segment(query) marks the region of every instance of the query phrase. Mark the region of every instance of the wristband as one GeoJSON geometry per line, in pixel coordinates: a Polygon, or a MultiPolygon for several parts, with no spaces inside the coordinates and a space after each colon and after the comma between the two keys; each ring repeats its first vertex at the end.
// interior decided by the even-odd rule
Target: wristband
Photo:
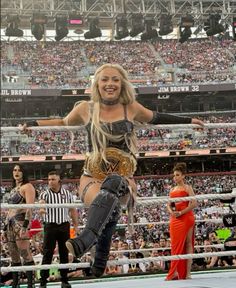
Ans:
{"type": "Polygon", "coordinates": [[[29,224],[29,220],[27,219],[25,219],[23,223],[22,227],[27,229],[29,224]]]}
{"type": "Polygon", "coordinates": [[[153,111],[153,119],[148,123],[153,124],[191,124],[192,118],[188,117],[177,116],[175,115],[163,113],[158,113],[157,111],[153,111]]]}
{"type": "Polygon", "coordinates": [[[32,121],[28,121],[25,123],[27,126],[28,127],[39,126],[39,125],[36,120],[30,120],[32,121]]]}

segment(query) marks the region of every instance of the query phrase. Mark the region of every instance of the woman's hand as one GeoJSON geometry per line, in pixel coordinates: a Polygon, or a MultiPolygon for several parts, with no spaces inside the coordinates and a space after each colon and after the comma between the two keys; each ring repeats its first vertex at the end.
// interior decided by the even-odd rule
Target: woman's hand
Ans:
{"type": "Polygon", "coordinates": [[[194,124],[198,125],[202,127],[204,127],[204,122],[199,119],[195,118],[192,118],[192,119],[191,123],[194,124]]]}
{"type": "Polygon", "coordinates": [[[22,124],[19,124],[18,127],[20,130],[21,134],[25,134],[29,136],[31,134],[32,130],[28,127],[26,123],[22,124]]]}
{"type": "Polygon", "coordinates": [[[173,211],[173,216],[177,218],[181,216],[182,215],[181,211],[173,211]]]}

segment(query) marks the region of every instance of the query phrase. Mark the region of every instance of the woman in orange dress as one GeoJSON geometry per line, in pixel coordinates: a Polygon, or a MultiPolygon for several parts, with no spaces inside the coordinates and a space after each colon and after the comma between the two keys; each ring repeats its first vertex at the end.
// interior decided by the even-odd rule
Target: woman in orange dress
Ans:
{"type": "MultiPolygon", "coordinates": [[[[175,255],[193,253],[194,247],[194,230],[195,220],[194,215],[192,210],[195,208],[197,203],[195,199],[190,201],[172,202],[168,203],[167,208],[170,215],[170,227],[171,249],[171,255],[175,255]]],[[[176,185],[170,193],[170,198],[183,197],[190,196],[194,196],[193,188],[185,183],[186,163],[177,163],[173,169],[174,175],[174,181],[176,185]]],[[[166,280],[191,279],[191,270],[192,260],[190,259],[188,260],[172,260],[171,264],[166,280]]]]}

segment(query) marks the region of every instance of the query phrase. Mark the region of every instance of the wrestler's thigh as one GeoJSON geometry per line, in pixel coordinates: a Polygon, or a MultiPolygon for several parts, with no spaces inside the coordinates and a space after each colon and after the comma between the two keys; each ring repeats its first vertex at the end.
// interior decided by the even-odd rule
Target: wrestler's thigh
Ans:
{"type": "Polygon", "coordinates": [[[100,181],[94,178],[83,176],[82,176],[80,180],[80,186],[79,191],[80,199],[82,195],[84,192],[83,199],[84,199],[83,201],[86,206],[89,206],[93,201],[100,190],[102,181],[100,181]]]}
{"type": "Polygon", "coordinates": [[[13,263],[19,263],[21,262],[20,253],[16,244],[16,242],[9,241],[8,244],[8,248],[9,254],[13,263]]]}

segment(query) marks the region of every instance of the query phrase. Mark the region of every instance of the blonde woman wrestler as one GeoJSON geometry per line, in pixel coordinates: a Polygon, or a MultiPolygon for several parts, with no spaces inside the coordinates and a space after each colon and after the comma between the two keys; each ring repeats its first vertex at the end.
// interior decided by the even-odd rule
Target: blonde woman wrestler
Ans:
{"type": "Polygon", "coordinates": [[[83,175],[81,175],[79,193],[82,200],[85,204],[90,206],[86,226],[77,238],[68,240],[66,245],[70,252],[76,257],[80,257],[94,245],[96,244],[96,249],[95,258],[92,266],[92,270],[95,276],[99,277],[103,274],[105,270],[110,248],[112,235],[115,230],[117,222],[120,216],[120,209],[122,204],[130,204],[136,195],[136,186],[133,176],[136,169],[137,162],[136,157],[137,147],[134,123],[138,122],[154,124],[189,123],[198,124],[203,126],[203,122],[194,118],[182,117],[166,114],[157,113],[146,108],[135,100],[135,91],[128,79],[127,73],[120,65],[114,64],[105,64],[97,69],[91,89],[91,100],[79,102],[65,118],[61,119],[39,120],[25,123],[22,128],[27,131],[27,127],[38,125],[41,126],[54,126],[66,125],[70,126],[85,125],[88,132],[89,151],[86,156],[83,175]]]}

